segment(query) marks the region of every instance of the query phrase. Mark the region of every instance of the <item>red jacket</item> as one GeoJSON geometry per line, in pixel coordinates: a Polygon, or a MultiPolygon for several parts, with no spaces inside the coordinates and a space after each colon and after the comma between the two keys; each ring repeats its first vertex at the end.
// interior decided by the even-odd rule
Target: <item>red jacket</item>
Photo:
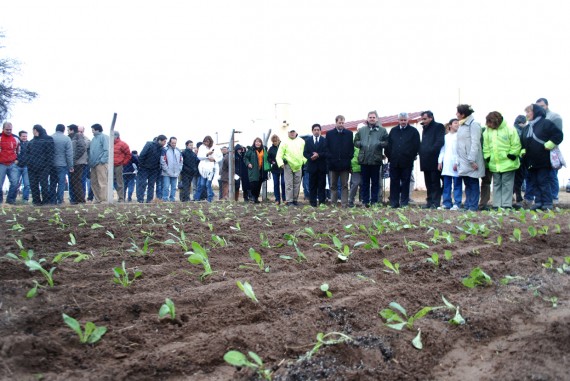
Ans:
{"type": "Polygon", "coordinates": [[[11,133],[7,135],[0,131],[0,164],[6,165],[10,165],[16,161],[18,152],[19,143],[19,139],[11,133]]]}
{"type": "Polygon", "coordinates": [[[114,166],[123,166],[129,164],[132,155],[129,146],[123,141],[118,138],[114,142],[114,166]]]}

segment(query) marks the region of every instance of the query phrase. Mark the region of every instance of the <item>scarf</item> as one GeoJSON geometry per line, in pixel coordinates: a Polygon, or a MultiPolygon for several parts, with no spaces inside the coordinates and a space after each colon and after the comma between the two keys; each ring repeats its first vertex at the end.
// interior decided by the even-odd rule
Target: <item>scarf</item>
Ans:
{"type": "Polygon", "coordinates": [[[532,138],[534,134],[533,126],[540,120],[543,118],[540,116],[535,118],[531,121],[529,121],[528,129],[527,134],[527,138],[532,138]]]}
{"type": "Polygon", "coordinates": [[[261,171],[263,168],[263,161],[264,153],[263,149],[259,150],[256,149],[256,153],[258,161],[258,167],[261,171]]]}

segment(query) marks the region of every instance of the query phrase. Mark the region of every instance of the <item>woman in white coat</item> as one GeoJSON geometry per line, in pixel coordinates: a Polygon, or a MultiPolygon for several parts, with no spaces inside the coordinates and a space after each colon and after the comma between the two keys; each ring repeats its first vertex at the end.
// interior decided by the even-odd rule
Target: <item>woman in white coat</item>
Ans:
{"type": "Polygon", "coordinates": [[[457,105],[457,111],[456,115],[459,120],[459,128],[457,134],[457,170],[459,175],[462,179],[465,186],[465,191],[466,199],[464,205],[465,210],[477,211],[479,202],[480,190],[479,179],[485,175],[485,166],[482,151],[481,136],[482,136],[480,124],[474,120],[473,115],[474,111],[470,105],[464,104],[457,105]]]}
{"type": "Polygon", "coordinates": [[[207,136],[203,139],[203,143],[198,150],[197,157],[200,161],[198,169],[200,176],[196,190],[194,194],[194,200],[200,200],[200,196],[205,186],[207,190],[207,202],[213,202],[214,194],[212,187],[212,181],[216,175],[217,165],[223,159],[223,155],[220,149],[214,146],[213,140],[211,136],[207,136]]]}
{"type": "Polygon", "coordinates": [[[457,131],[459,127],[459,123],[458,119],[451,119],[446,126],[447,134],[446,132],[444,145],[441,149],[438,160],[438,168],[441,172],[443,179],[443,205],[443,209],[457,210],[461,207],[462,199],[462,180],[459,176],[457,170],[457,131]],[[452,197],[452,187],[453,189],[453,200],[452,197]]]}

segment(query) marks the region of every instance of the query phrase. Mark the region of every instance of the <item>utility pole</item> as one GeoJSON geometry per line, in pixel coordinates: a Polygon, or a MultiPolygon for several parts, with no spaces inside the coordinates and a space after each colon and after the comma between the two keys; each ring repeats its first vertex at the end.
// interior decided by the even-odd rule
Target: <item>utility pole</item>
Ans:
{"type": "Polygon", "coordinates": [[[114,141],[114,130],[116,122],[117,117],[117,113],[114,113],[110,130],[109,135],[109,143],[108,164],[107,195],[107,202],[111,205],[114,201],[114,141]]]}

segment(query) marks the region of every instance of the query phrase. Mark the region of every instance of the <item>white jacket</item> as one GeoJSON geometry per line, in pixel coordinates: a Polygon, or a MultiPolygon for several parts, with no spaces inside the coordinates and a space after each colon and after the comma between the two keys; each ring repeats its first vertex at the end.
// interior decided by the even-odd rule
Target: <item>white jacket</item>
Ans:
{"type": "Polygon", "coordinates": [[[215,177],[217,166],[216,164],[220,162],[223,158],[223,155],[220,149],[217,147],[208,148],[203,143],[198,150],[197,156],[200,161],[198,168],[200,175],[210,181],[215,177]],[[211,157],[215,160],[210,162],[208,153],[213,150],[211,157]]]}
{"type": "Polygon", "coordinates": [[[458,172],[453,170],[453,166],[457,164],[457,133],[447,133],[445,136],[445,141],[444,145],[441,149],[439,154],[438,163],[442,163],[442,175],[445,176],[459,177],[458,172]]]}

